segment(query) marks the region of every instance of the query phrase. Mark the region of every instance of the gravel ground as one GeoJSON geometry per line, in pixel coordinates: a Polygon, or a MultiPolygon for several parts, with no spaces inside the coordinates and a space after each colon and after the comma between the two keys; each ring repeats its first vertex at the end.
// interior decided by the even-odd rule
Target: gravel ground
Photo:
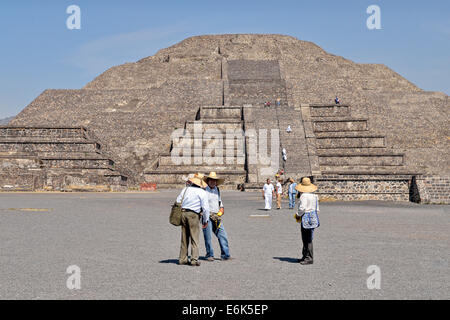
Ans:
{"type": "MultiPolygon", "coordinates": [[[[316,230],[314,241],[315,265],[302,266],[295,261],[300,257],[301,246],[300,230],[286,201],[282,210],[263,211],[264,204],[259,193],[221,192],[226,209],[224,222],[229,238],[232,261],[220,261],[218,242],[213,238],[217,261],[212,262],[202,261],[201,267],[177,266],[181,231],[168,223],[170,206],[179,191],[170,190],[153,193],[119,193],[115,194],[53,193],[44,194],[28,193],[0,194],[0,299],[345,299],[450,299],[450,213],[449,206],[440,206],[374,201],[345,203],[331,202],[320,204],[321,227],[316,230]],[[69,290],[65,284],[69,276],[65,271],[72,264],[81,268],[81,290],[69,290]],[[381,289],[369,290],[367,286],[367,267],[377,265],[381,271],[381,289]],[[270,217],[250,217],[268,213],[270,217]]],[[[201,234],[200,254],[205,255],[204,242],[201,234]]]]}

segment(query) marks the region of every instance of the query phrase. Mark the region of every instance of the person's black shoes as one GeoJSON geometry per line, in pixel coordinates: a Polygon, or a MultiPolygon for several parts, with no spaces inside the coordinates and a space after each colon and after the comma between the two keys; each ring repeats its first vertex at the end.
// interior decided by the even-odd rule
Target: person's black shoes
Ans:
{"type": "Polygon", "coordinates": [[[313,260],[308,260],[302,259],[304,260],[300,259],[299,262],[301,265],[309,265],[313,264],[313,260]]]}
{"type": "Polygon", "coordinates": [[[229,261],[235,259],[233,258],[231,256],[227,258],[222,258],[222,261],[229,261]]]}

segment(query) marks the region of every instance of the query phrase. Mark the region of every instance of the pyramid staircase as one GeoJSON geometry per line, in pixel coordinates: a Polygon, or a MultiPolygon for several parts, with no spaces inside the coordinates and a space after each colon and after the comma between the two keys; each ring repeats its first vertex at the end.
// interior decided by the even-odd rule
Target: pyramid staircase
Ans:
{"type": "Polygon", "coordinates": [[[237,185],[245,182],[247,178],[245,148],[243,129],[244,124],[242,111],[242,107],[236,106],[203,106],[198,111],[196,120],[186,121],[181,137],[172,142],[170,150],[160,155],[154,166],[144,172],[145,180],[150,183],[156,183],[158,188],[178,188],[184,185],[187,179],[195,172],[208,173],[212,170],[225,179],[225,184],[220,188],[225,189],[235,189],[237,185]],[[231,139],[227,140],[227,133],[232,134],[231,139]],[[214,134],[218,134],[223,140],[218,139],[214,134]]]}
{"type": "Polygon", "coordinates": [[[318,193],[321,197],[339,200],[381,200],[408,201],[411,179],[417,173],[409,171],[404,165],[405,161],[403,152],[388,148],[385,136],[371,133],[367,119],[350,117],[350,107],[345,105],[310,105],[310,116],[303,119],[310,122],[315,138],[315,145],[308,146],[312,150],[311,165],[313,172],[314,179],[319,187],[318,193]]]}
{"type": "Polygon", "coordinates": [[[110,191],[123,190],[127,188],[127,176],[119,172],[113,160],[103,154],[101,144],[92,138],[86,128],[80,127],[0,127],[0,191],[27,191],[44,190],[67,191],[110,191]]]}

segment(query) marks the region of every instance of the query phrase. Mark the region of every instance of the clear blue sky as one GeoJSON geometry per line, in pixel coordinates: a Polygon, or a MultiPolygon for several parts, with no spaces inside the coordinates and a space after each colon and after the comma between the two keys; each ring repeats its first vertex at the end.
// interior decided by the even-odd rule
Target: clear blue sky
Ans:
{"type": "Polygon", "coordinates": [[[270,33],[285,34],[316,43],[328,52],[362,63],[383,63],[423,89],[450,93],[450,0],[411,1],[401,0],[379,0],[311,1],[295,0],[249,1],[243,0],[209,1],[186,0],[182,1],[122,0],[111,1],[97,0],[23,0],[17,1],[5,0],[0,2],[0,32],[1,36],[0,65],[0,118],[15,115],[43,91],[48,88],[80,88],[107,69],[115,65],[138,60],[192,35],[232,33],[270,33]],[[381,30],[370,30],[366,27],[367,7],[373,3],[381,7],[381,30]],[[67,7],[73,3],[81,7],[81,30],[67,30],[67,7]]]}

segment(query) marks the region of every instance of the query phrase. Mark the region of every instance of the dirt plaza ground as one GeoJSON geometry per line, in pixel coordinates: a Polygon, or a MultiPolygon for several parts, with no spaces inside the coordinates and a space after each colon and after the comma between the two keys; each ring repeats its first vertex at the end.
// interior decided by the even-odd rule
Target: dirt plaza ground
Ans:
{"type": "MultiPolygon", "coordinates": [[[[221,192],[226,209],[224,222],[229,238],[232,261],[220,261],[218,242],[213,238],[217,261],[211,262],[202,260],[200,267],[181,266],[177,264],[180,242],[180,230],[168,223],[169,212],[178,190],[169,190],[149,193],[0,193],[0,299],[251,299],[450,299],[450,213],[449,206],[370,201],[362,202],[325,202],[320,204],[321,225],[314,235],[315,265],[302,266],[295,261],[300,257],[301,245],[300,230],[286,201],[282,210],[263,211],[264,204],[260,193],[221,192]],[[81,290],[70,290],[67,286],[67,267],[77,265],[81,272],[81,290]],[[373,265],[378,266],[381,274],[380,289],[368,289],[367,280],[371,275],[366,269],[373,265]]],[[[201,236],[200,254],[205,255],[204,242],[201,236]]]]}

